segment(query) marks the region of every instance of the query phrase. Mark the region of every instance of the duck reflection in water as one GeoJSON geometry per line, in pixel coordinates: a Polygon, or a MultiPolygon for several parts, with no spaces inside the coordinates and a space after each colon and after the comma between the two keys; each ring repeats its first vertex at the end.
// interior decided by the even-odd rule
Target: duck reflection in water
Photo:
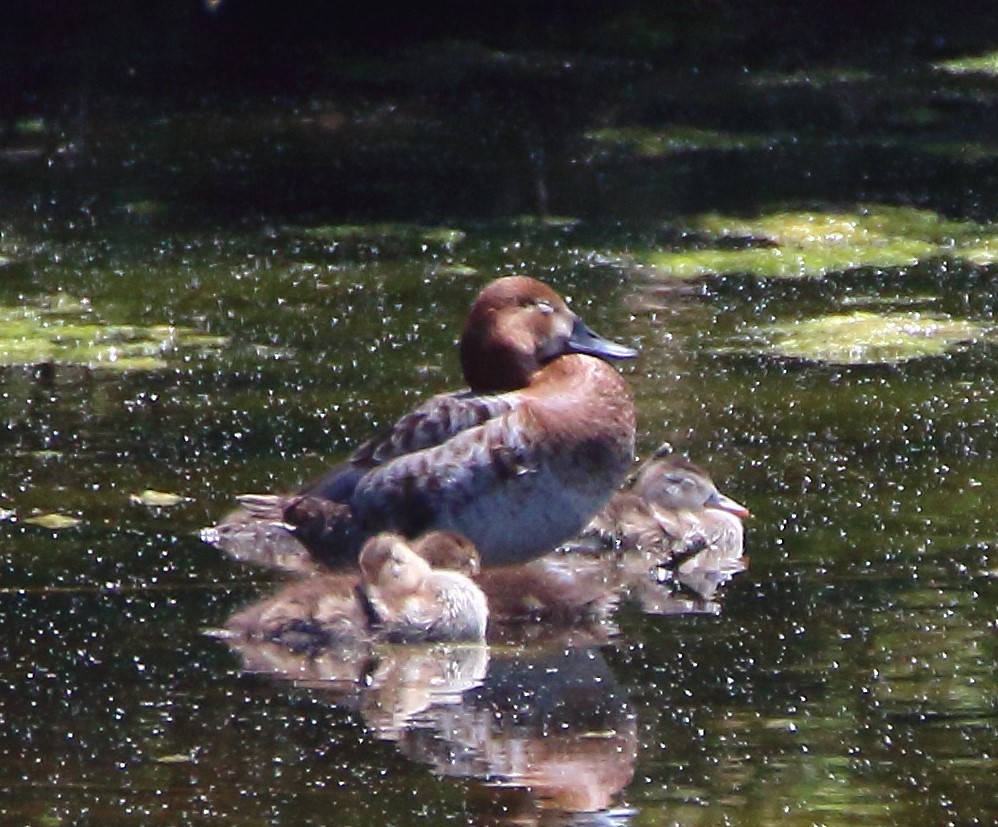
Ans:
{"type": "MultiPolygon", "coordinates": [[[[561,551],[524,565],[491,569],[476,576],[489,598],[491,615],[502,620],[523,613],[572,620],[572,625],[492,623],[489,648],[477,642],[397,646],[374,634],[320,648],[291,649],[287,636],[258,632],[268,624],[229,621],[229,627],[251,630],[227,639],[248,672],[263,673],[328,693],[331,701],[357,711],[371,731],[413,760],[431,766],[437,773],[468,780],[468,810],[483,823],[527,824],[550,820],[573,820],[585,813],[610,814],[621,806],[621,796],[633,777],[638,742],[635,714],[598,647],[611,643],[614,630],[604,616],[622,593],[632,595],[647,612],[715,611],[717,586],[745,567],[740,517],[748,511],[719,493],[705,473],[680,457],[655,457],[584,531],[573,550],[561,551]]],[[[436,572],[443,565],[474,573],[474,557],[463,537],[436,532],[413,545],[436,572]]],[[[314,607],[326,584],[344,576],[326,573],[287,586],[287,596],[308,595],[303,604],[314,607]]],[[[242,612],[243,618],[259,618],[278,605],[271,600],[242,612]]],[[[375,581],[377,576],[365,571],[359,579],[375,581]]]]}
{"type": "Polygon", "coordinates": [[[325,694],[332,703],[357,711],[372,734],[395,745],[400,754],[430,767],[441,776],[466,779],[470,820],[485,823],[530,824],[554,816],[603,812],[619,806],[622,792],[632,780],[638,747],[636,718],[630,702],[598,647],[579,646],[553,632],[543,644],[489,647],[477,642],[403,646],[379,643],[369,645],[362,656],[357,649],[330,648],[318,653],[298,653],[266,641],[232,638],[227,643],[241,656],[246,672],[264,673],[325,694]]]}

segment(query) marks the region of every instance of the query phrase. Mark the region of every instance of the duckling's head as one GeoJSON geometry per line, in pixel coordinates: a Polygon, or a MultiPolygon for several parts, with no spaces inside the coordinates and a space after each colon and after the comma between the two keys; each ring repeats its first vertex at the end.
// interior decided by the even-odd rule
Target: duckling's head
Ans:
{"type": "Polygon", "coordinates": [[[480,558],[477,549],[464,535],[451,531],[442,530],[429,532],[421,537],[413,546],[414,551],[434,569],[446,569],[456,571],[471,577],[477,576],[481,570],[480,558]]]}
{"type": "Polygon", "coordinates": [[[664,508],[676,510],[701,511],[707,507],[730,512],[740,518],[750,516],[748,509],[720,492],[707,473],[681,455],[671,455],[651,462],[641,470],[633,487],[633,492],[646,501],[664,508]]]}
{"type": "Polygon", "coordinates": [[[430,572],[430,564],[412,550],[407,540],[400,535],[384,531],[366,541],[360,552],[358,560],[364,582],[369,585],[377,587],[387,593],[398,595],[414,593],[419,589],[430,572]]]}
{"type": "Polygon", "coordinates": [[[587,354],[605,359],[628,359],[637,355],[636,350],[604,338],[591,331],[554,290],[541,282],[525,276],[511,276],[495,280],[484,288],[471,308],[460,343],[461,363],[465,378],[472,390],[481,393],[510,391],[526,387],[535,373],[552,360],[569,353],[587,354]]]}

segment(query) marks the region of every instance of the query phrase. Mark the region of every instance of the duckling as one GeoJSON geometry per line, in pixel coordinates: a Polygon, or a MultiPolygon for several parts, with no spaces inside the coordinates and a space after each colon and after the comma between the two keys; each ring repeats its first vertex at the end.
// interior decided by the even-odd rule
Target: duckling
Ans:
{"type": "MultiPolygon", "coordinates": [[[[359,561],[365,587],[364,592],[370,610],[376,618],[380,635],[392,642],[479,640],[484,639],[488,616],[486,597],[478,586],[466,575],[458,571],[433,568],[400,534],[383,533],[365,543],[359,561]]],[[[429,551],[438,557],[442,556],[474,568],[466,559],[473,549],[470,543],[443,548],[446,542],[437,537],[429,551]]]]}
{"type": "Polygon", "coordinates": [[[639,471],[632,485],[614,495],[605,509],[596,516],[582,534],[552,553],[525,564],[485,569],[477,580],[488,598],[493,619],[541,616],[561,623],[602,617],[615,606],[621,593],[649,577],[652,570],[706,549],[716,549],[724,560],[740,558],[743,544],[742,517],[750,514],[744,506],[719,492],[707,473],[682,456],[658,454],[639,471]]]}
{"type": "Polygon", "coordinates": [[[485,596],[468,575],[478,571],[478,558],[474,547],[464,538],[452,533],[431,532],[412,545],[398,534],[382,533],[367,540],[359,555],[359,574],[324,573],[292,582],[274,595],[234,614],[225,625],[227,637],[272,641],[297,651],[321,649],[325,645],[347,643],[476,640],[483,639],[489,614],[485,596]],[[442,565],[451,565],[455,570],[445,570],[442,565]]]}
{"type": "Polygon", "coordinates": [[[665,456],[660,451],[641,468],[630,487],[614,495],[607,507],[593,519],[582,534],[583,539],[599,538],[604,544],[624,550],[657,550],[667,555],[687,553],[718,544],[740,548],[743,543],[743,518],[750,516],[749,509],[721,493],[706,472],[686,458],[676,454],[665,456]]]}

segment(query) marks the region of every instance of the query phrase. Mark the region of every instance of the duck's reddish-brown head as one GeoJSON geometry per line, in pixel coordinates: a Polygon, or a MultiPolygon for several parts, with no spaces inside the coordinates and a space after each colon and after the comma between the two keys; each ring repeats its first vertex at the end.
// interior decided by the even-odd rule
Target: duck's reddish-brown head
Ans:
{"type": "Polygon", "coordinates": [[[465,378],[473,391],[483,393],[512,391],[526,387],[534,373],[557,357],[571,353],[582,353],[605,359],[624,359],[636,357],[637,352],[631,348],[604,338],[591,331],[556,292],[541,282],[525,276],[510,276],[491,282],[479,295],[470,311],[460,343],[461,364],[465,378]]]}

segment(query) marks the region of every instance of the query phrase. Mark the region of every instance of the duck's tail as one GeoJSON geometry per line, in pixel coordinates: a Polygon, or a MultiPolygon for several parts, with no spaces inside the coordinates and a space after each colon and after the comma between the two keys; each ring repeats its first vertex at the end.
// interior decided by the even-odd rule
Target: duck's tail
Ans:
{"type": "Polygon", "coordinates": [[[289,530],[293,530],[293,526],[285,522],[284,513],[290,504],[289,499],[285,496],[274,494],[250,494],[238,494],[235,499],[245,511],[250,519],[259,520],[266,520],[282,524],[289,530]]]}
{"type": "Polygon", "coordinates": [[[292,499],[278,495],[248,494],[237,497],[241,505],[216,525],[202,529],[199,534],[201,540],[243,563],[297,573],[307,573],[316,570],[316,563],[306,549],[293,533],[295,527],[284,518],[284,513],[292,499]]]}
{"type": "Polygon", "coordinates": [[[348,505],[309,495],[243,494],[237,496],[240,507],[215,526],[201,531],[201,539],[240,561],[267,567],[298,572],[313,570],[318,566],[338,567],[355,565],[358,551],[367,534],[354,518],[348,505]]]}

